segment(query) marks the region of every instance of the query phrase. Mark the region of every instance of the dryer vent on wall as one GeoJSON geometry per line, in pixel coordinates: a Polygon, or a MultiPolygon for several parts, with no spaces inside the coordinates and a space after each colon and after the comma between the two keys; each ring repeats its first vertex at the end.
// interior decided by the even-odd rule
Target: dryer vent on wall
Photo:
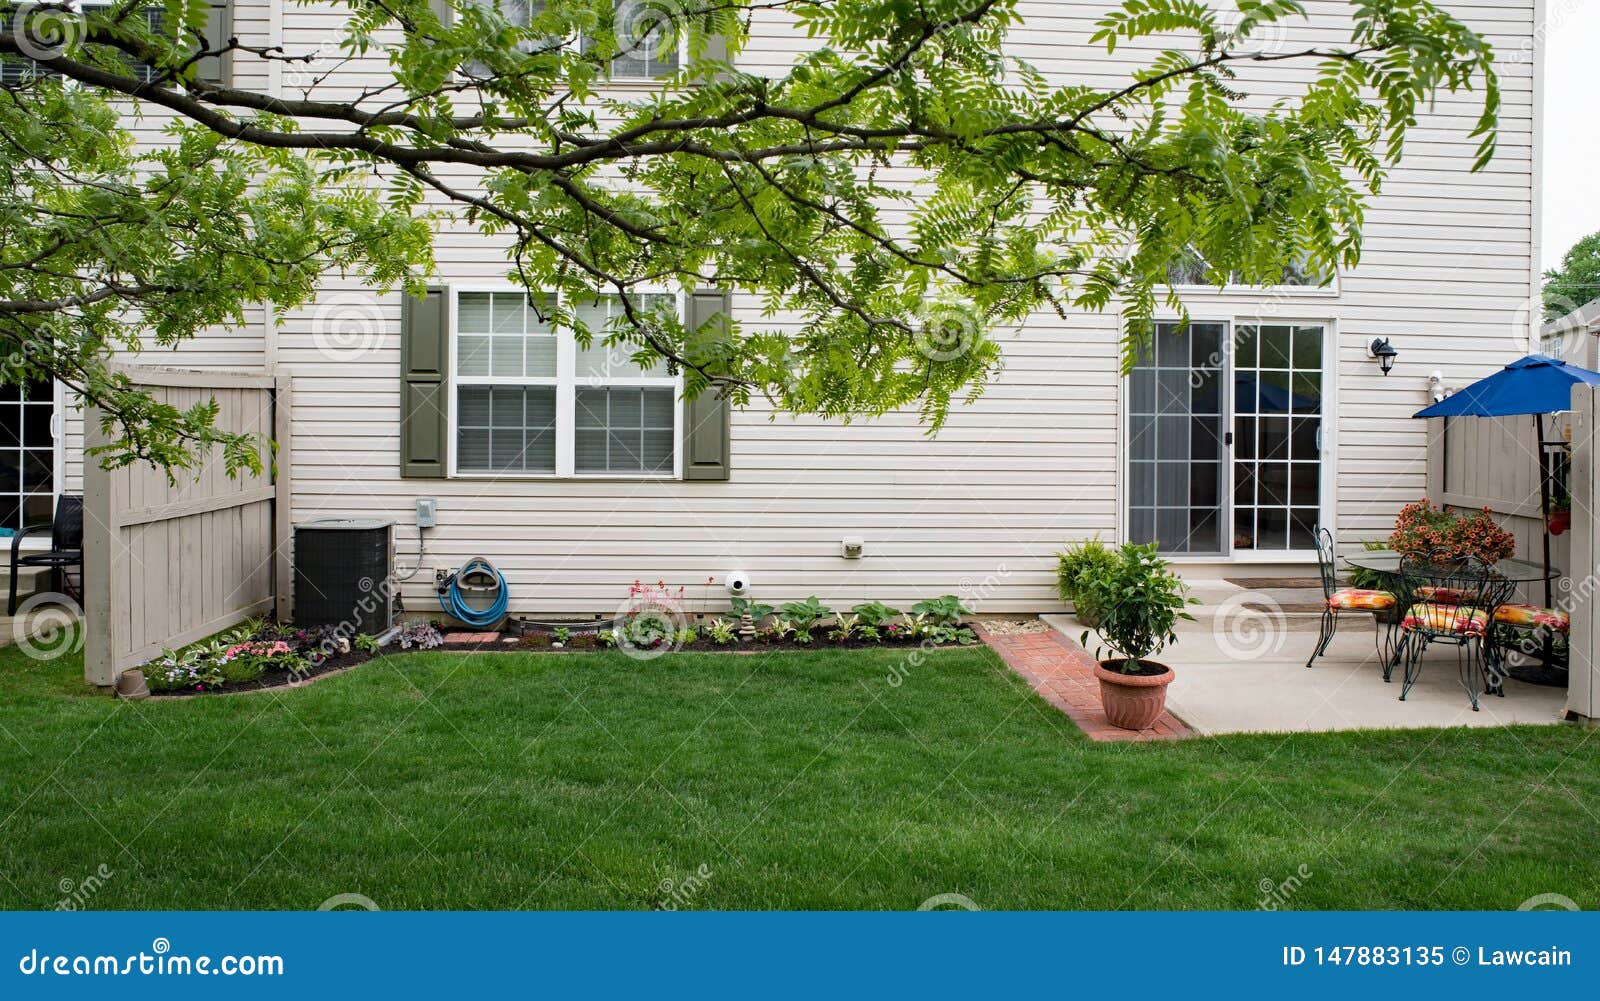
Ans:
{"type": "Polygon", "coordinates": [[[296,625],[306,626],[347,624],[356,633],[378,634],[393,625],[393,522],[372,519],[324,519],[296,526],[294,544],[294,604],[296,625]]]}

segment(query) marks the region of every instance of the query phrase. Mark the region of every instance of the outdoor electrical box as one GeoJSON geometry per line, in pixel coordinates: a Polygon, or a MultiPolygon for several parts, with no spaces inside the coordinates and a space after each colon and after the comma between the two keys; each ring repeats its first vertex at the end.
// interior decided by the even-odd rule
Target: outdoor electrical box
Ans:
{"type": "Polygon", "coordinates": [[[416,525],[419,529],[436,527],[436,498],[416,498],[416,525]]]}

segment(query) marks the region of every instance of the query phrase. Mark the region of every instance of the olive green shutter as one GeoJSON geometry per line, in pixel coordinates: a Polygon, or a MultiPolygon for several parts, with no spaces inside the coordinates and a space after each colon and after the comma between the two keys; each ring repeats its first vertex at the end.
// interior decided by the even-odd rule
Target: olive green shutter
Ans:
{"type": "MultiPolygon", "coordinates": [[[[716,388],[708,387],[693,400],[686,403],[682,439],[684,480],[729,480],[731,467],[731,409],[728,399],[716,388]]],[[[696,329],[719,318],[725,322],[730,312],[729,296],[719,290],[696,291],[690,298],[688,321],[691,328],[696,329]]]]}
{"type": "MultiPolygon", "coordinates": [[[[207,19],[203,29],[206,49],[211,50],[225,49],[233,35],[232,12],[232,0],[215,0],[208,9],[207,19]]],[[[200,80],[223,86],[232,86],[232,51],[226,51],[219,55],[206,56],[199,61],[196,67],[196,75],[200,80]]]]}
{"type": "Polygon", "coordinates": [[[404,295],[402,307],[401,406],[401,476],[417,478],[439,478],[447,475],[449,434],[448,407],[449,340],[448,335],[448,292],[441,289],[430,289],[422,298],[404,295]]]}

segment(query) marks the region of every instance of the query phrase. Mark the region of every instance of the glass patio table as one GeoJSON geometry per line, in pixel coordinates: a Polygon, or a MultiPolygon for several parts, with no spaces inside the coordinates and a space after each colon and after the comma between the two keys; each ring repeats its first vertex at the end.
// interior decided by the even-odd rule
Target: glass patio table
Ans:
{"type": "MultiPolygon", "coordinates": [[[[1542,565],[1515,559],[1503,559],[1493,564],[1492,570],[1504,579],[1520,583],[1541,582],[1547,579],[1560,578],[1562,571],[1554,566],[1547,572],[1542,565]]],[[[1387,575],[1398,576],[1402,554],[1390,551],[1369,551],[1345,557],[1345,561],[1348,565],[1387,575]]]]}
{"type": "MultiPolygon", "coordinates": [[[[1510,676],[1526,683],[1551,687],[1564,687],[1568,682],[1568,671],[1553,664],[1553,652],[1547,639],[1540,663],[1513,666],[1507,672],[1510,676]]],[[[1562,571],[1552,566],[1548,572],[1543,565],[1516,559],[1503,559],[1493,564],[1493,571],[1504,579],[1519,583],[1531,583],[1560,578],[1562,571]]],[[[1390,576],[1399,576],[1401,554],[1391,551],[1368,551],[1345,557],[1345,562],[1351,566],[1390,576]]]]}

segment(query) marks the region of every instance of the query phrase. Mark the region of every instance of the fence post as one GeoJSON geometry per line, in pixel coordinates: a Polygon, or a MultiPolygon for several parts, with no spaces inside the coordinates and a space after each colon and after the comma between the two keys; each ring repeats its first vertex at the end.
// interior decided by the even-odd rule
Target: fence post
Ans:
{"type": "Polygon", "coordinates": [[[83,464],[84,514],[83,559],[83,587],[84,671],[86,683],[103,688],[115,685],[115,624],[112,609],[123,604],[115,598],[114,550],[118,533],[113,522],[114,513],[112,476],[90,451],[107,440],[101,426],[101,413],[98,407],[87,407],[85,413],[85,452],[83,464]]]}
{"type": "Polygon", "coordinates": [[[1580,383],[1572,388],[1572,462],[1569,485],[1572,513],[1569,577],[1570,599],[1568,714],[1593,719],[1600,715],[1600,630],[1596,620],[1596,593],[1597,547],[1600,543],[1597,505],[1595,439],[1597,411],[1595,390],[1580,383]]]}
{"type": "Polygon", "coordinates": [[[274,494],[273,509],[273,541],[275,615],[280,622],[291,622],[293,617],[292,541],[292,383],[290,376],[274,377],[273,412],[273,435],[276,447],[273,475],[274,494]]]}

